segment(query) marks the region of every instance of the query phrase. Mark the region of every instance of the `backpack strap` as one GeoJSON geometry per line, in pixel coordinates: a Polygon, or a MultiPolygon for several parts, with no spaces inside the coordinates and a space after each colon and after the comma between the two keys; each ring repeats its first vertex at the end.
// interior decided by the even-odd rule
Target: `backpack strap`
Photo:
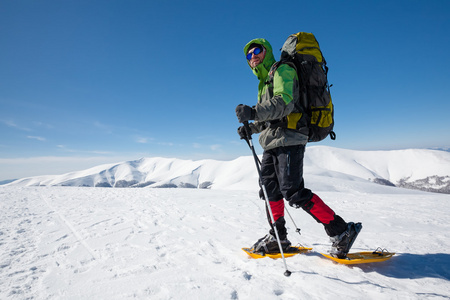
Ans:
{"type": "MultiPolygon", "coordinates": [[[[279,66],[283,64],[286,64],[294,69],[298,76],[297,68],[293,61],[285,60],[281,60],[276,62],[271,66],[271,67],[269,71],[267,81],[266,79],[265,84],[268,84],[273,83],[274,79],[274,75],[279,66]]],[[[266,125],[271,128],[275,128],[279,127],[286,128],[288,127],[288,120],[287,116],[280,119],[268,121],[266,125]]],[[[299,98],[297,101],[294,101],[294,105],[297,111],[301,113],[304,113],[304,109],[299,102],[299,98]]],[[[300,82],[296,83],[300,85],[300,82]]]]}
{"type": "Polygon", "coordinates": [[[265,84],[273,83],[274,78],[274,74],[280,65],[285,64],[289,65],[291,67],[297,72],[297,69],[294,63],[289,61],[284,60],[280,60],[280,61],[275,62],[271,67],[268,74],[268,78],[265,82],[265,84]]]}
{"type": "Polygon", "coordinates": [[[268,84],[273,83],[274,78],[274,74],[277,69],[282,63],[282,61],[276,61],[271,67],[269,71],[267,81],[266,79],[265,84],[268,84]]]}

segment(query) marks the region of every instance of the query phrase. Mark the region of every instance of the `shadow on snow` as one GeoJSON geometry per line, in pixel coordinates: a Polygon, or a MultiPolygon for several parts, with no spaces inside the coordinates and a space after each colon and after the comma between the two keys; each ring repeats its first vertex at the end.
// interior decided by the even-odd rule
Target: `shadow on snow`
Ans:
{"type": "Polygon", "coordinates": [[[356,265],[365,272],[376,272],[382,275],[395,278],[406,279],[433,278],[438,278],[450,280],[450,254],[443,253],[427,254],[415,254],[403,253],[401,254],[396,254],[394,257],[387,261],[373,264],[361,265],[356,265]]]}

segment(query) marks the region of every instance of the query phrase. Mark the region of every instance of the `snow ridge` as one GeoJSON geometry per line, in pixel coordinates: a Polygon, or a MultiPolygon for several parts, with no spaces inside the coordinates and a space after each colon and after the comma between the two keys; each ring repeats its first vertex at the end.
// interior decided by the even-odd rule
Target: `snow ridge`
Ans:
{"type": "MultiPolygon", "coordinates": [[[[246,156],[230,161],[203,160],[195,161],[170,158],[142,158],[137,160],[99,166],[85,170],[60,175],[31,177],[17,180],[9,184],[15,186],[53,186],[116,187],[188,188],[241,189],[257,189],[257,174],[252,156],[246,156]]],[[[450,193],[450,153],[436,150],[415,149],[384,151],[358,151],[322,146],[307,147],[305,158],[305,175],[306,179],[311,175],[331,177],[339,177],[338,174],[344,174],[348,176],[376,183],[437,192],[450,193]]]]}

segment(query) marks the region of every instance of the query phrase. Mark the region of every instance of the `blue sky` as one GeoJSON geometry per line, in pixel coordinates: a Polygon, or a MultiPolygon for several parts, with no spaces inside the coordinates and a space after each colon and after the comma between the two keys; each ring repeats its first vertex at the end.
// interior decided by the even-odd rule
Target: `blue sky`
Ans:
{"type": "Polygon", "coordinates": [[[450,77],[450,1],[256,1],[150,1],[136,0],[82,1],[16,1],[0,1],[0,180],[43,174],[58,174],[104,163],[155,156],[174,157],[194,160],[207,158],[225,160],[251,154],[245,142],[239,140],[236,129],[239,125],[233,112],[237,104],[255,105],[258,82],[248,66],[242,48],[250,39],[264,37],[273,45],[276,58],[286,37],[299,31],[314,32],[330,67],[329,76],[335,110],[337,140],[313,144],[360,150],[383,150],[413,148],[450,147],[450,94],[448,86],[450,77]]]}

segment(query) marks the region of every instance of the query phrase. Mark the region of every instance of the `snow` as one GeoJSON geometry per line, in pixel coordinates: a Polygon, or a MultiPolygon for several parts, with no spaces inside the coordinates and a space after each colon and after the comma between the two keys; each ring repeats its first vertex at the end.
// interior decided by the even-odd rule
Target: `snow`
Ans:
{"type": "MultiPolygon", "coordinates": [[[[257,188],[257,176],[252,155],[228,161],[201,160],[197,161],[162,158],[143,158],[139,160],[99,166],[86,170],[60,175],[34,177],[21,179],[9,184],[17,186],[98,186],[124,187],[133,185],[151,187],[198,187],[207,186],[208,188],[234,190],[253,188],[257,188]]],[[[444,182],[441,188],[445,188],[450,177],[450,152],[414,149],[387,151],[359,151],[320,146],[307,147],[305,158],[305,170],[306,174],[365,181],[377,179],[383,179],[398,185],[400,181],[413,185],[420,180],[428,181],[428,177],[437,176],[444,182]]]]}
{"type": "MultiPolygon", "coordinates": [[[[268,259],[250,260],[240,248],[249,246],[268,231],[263,201],[259,200],[253,161],[243,157],[231,162],[202,161],[198,162],[163,159],[145,159],[131,163],[103,166],[69,175],[64,175],[66,179],[92,182],[94,177],[128,179],[145,174],[145,181],[173,182],[176,177],[181,182],[214,182],[211,189],[96,188],[12,185],[0,187],[0,299],[446,299],[450,298],[450,222],[448,216],[450,209],[450,195],[429,193],[379,185],[368,181],[365,177],[374,174],[399,178],[407,174],[414,177],[429,176],[428,171],[414,168],[402,172],[386,162],[415,156],[406,151],[381,157],[376,165],[371,159],[359,157],[358,152],[334,151],[328,162],[314,161],[322,167],[313,165],[315,151],[307,151],[308,165],[305,169],[307,185],[347,221],[363,222],[363,229],[353,247],[352,251],[369,251],[381,247],[397,253],[391,260],[377,264],[350,266],[340,265],[322,257],[319,253],[328,251],[331,245],[322,227],[302,210],[288,209],[303,234],[299,236],[287,215],[287,221],[290,241],[314,248],[312,252],[287,258],[287,265],[292,275],[285,278],[283,261],[268,259]],[[351,155],[354,163],[350,173],[338,162],[349,161],[351,155]]],[[[61,183],[61,177],[47,176],[44,183],[61,183]]],[[[39,184],[43,178],[27,180],[39,184]]],[[[440,156],[435,150],[430,157],[440,156]]],[[[424,160],[431,154],[426,151],[424,160]]]]}
{"type": "Polygon", "coordinates": [[[251,155],[227,162],[208,160],[194,161],[163,158],[144,158],[139,160],[99,166],[86,170],[60,175],[25,178],[0,187],[0,299],[7,299],[261,299],[362,299],[437,299],[450,298],[450,223],[447,216],[450,206],[450,195],[434,194],[374,184],[371,179],[383,179],[396,183],[401,180],[413,182],[422,181],[431,186],[448,183],[450,172],[450,153],[431,150],[359,151],[317,146],[308,148],[305,159],[305,183],[347,221],[362,222],[364,227],[352,251],[369,251],[381,247],[397,253],[395,257],[384,263],[348,267],[336,264],[322,257],[319,253],[329,251],[330,244],[322,226],[301,210],[289,209],[302,233],[300,237],[287,216],[291,242],[315,248],[311,252],[286,259],[292,277],[285,277],[283,261],[270,259],[250,260],[240,248],[249,246],[268,231],[263,202],[258,199],[257,173],[251,155]],[[102,185],[117,187],[138,184],[147,188],[88,188],[78,187],[102,185]],[[209,189],[184,189],[148,188],[165,186],[180,187],[205,187],[209,189]]]}

